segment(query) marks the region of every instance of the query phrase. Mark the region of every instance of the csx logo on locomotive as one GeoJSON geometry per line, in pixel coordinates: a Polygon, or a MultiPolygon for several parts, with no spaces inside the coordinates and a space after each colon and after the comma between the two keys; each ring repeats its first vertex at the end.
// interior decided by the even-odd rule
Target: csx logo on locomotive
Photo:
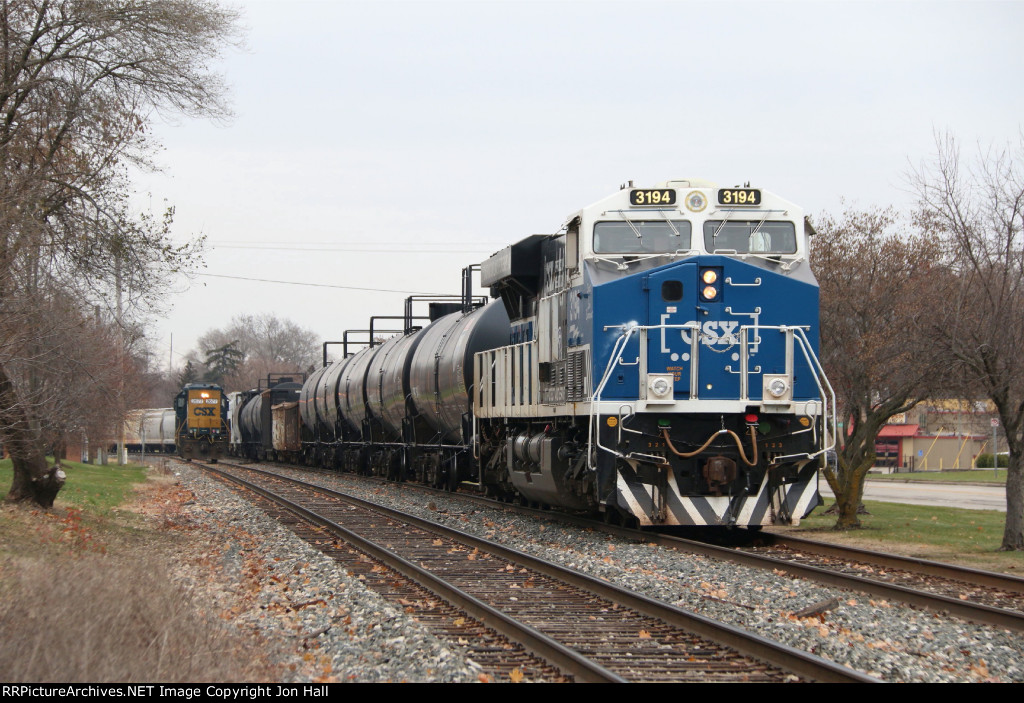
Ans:
{"type": "MultiPolygon", "coordinates": [[[[738,330],[740,322],[736,321],[706,321],[701,326],[700,342],[706,346],[720,345],[733,345],[739,342],[738,330]]],[[[680,331],[683,341],[687,344],[691,343],[690,331],[685,329],[680,331]]],[[[698,324],[693,321],[689,324],[698,324]]]]}

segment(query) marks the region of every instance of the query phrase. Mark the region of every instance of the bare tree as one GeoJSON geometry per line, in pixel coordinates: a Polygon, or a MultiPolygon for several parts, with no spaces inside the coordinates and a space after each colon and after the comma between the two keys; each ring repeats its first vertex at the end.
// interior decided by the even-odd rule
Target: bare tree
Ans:
{"type": "Polygon", "coordinates": [[[941,305],[935,306],[931,320],[931,334],[951,369],[961,379],[963,386],[992,399],[1005,432],[1009,450],[1009,460],[1006,489],[1007,511],[1001,550],[1024,550],[1024,366],[1021,362],[1021,351],[1024,347],[1024,133],[1015,147],[997,150],[980,151],[973,160],[965,164],[956,141],[952,136],[937,136],[935,161],[912,172],[911,178],[921,199],[922,219],[943,235],[948,245],[952,273],[941,305]]]}
{"type": "Polygon", "coordinates": [[[876,459],[875,444],[882,426],[893,416],[911,409],[932,390],[937,377],[931,357],[917,332],[920,319],[934,303],[932,270],[941,253],[934,239],[900,218],[893,210],[846,211],[838,221],[825,214],[816,224],[817,234],[812,241],[812,264],[820,285],[821,307],[821,345],[824,367],[835,388],[843,430],[837,439],[838,461],[823,472],[837,499],[838,516],[835,530],[859,527],[858,511],[862,502],[864,478],[876,459]]]}
{"type": "Polygon", "coordinates": [[[283,320],[271,314],[264,313],[259,315],[245,315],[235,316],[226,328],[209,330],[198,341],[199,348],[204,351],[222,349],[229,344],[244,355],[237,367],[221,376],[226,388],[233,390],[241,390],[250,387],[271,372],[303,372],[316,365],[321,355],[321,343],[316,333],[304,328],[289,320],[283,320]]]}
{"type": "MultiPolygon", "coordinates": [[[[187,266],[196,252],[194,245],[174,246],[168,237],[171,213],[156,217],[134,217],[128,205],[127,165],[148,166],[151,148],[146,121],[155,113],[226,116],[223,81],[208,70],[208,62],[234,41],[235,13],[203,0],[0,0],[0,310],[34,314],[30,307],[57,290],[76,290],[78,302],[92,305],[115,300],[117,325],[125,325],[123,303],[146,302],[169,273],[187,266]]],[[[7,500],[30,500],[49,506],[62,483],[60,472],[46,467],[39,411],[45,404],[27,402],[23,394],[41,386],[40,377],[30,370],[27,384],[12,375],[12,370],[47,353],[47,337],[27,337],[33,327],[16,328],[15,317],[4,316],[0,360],[0,435],[14,462],[14,481],[7,500]]]]}

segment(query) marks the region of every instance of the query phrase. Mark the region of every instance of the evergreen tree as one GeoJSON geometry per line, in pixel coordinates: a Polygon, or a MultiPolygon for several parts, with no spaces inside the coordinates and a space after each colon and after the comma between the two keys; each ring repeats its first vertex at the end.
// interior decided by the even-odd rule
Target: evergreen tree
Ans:
{"type": "Polygon", "coordinates": [[[237,348],[238,340],[234,340],[214,349],[205,350],[206,356],[205,360],[208,370],[204,377],[205,381],[222,385],[225,377],[229,375],[236,370],[245,358],[244,353],[237,348]]]}

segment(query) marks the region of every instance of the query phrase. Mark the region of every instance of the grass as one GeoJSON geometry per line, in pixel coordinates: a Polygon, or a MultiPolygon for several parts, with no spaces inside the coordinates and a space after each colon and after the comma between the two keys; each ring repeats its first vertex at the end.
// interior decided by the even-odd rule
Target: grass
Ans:
{"type": "Polygon", "coordinates": [[[797,527],[785,531],[794,535],[837,542],[1003,572],[1024,575],[1024,552],[1005,553],[997,551],[1001,543],[1005,519],[1005,512],[926,506],[865,500],[865,507],[870,514],[860,516],[862,529],[844,532],[833,531],[837,516],[824,514],[825,508],[818,508],[797,527]]]}
{"type": "MultiPolygon", "coordinates": [[[[118,683],[221,681],[260,681],[276,674],[252,643],[227,627],[216,606],[194,580],[196,567],[205,573],[206,564],[182,570],[193,554],[206,554],[202,533],[192,532],[174,517],[176,489],[170,476],[147,477],[145,467],[99,466],[67,463],[67,481],[52,511],[0,502],[0,681],[25,683],[60,682],[118,683]],[[147,505],[160,508],[156,519],[134,512],[135,487],[155,497],[147,505]]],[[[10,461],[0,462],[0,481],[11,484],[10,461]]]]}
{"type": "MultiPolygon", "coordinates": [[[[123,503],[132,490],[134,485],[146,480],[146,468],[138,465],[119,466],[115,464],[102,465],[65,461],[60,462],[67,476],[65,486],[58,495],[56,507],[66,504],[103,514],[109,513],[111,509],[123,503]]],[[[0,460],[0,499],[5,498],[12,481],[12,468],[10,459],[0,460]]]]}
{"type": "Polygon", "coordinates": [[[868,478],[872,480],[913,481],[965,482],[988,483],[992,484],[1005,485],[1007,472],[1005,468],[994,472],[992,468],[984,469],[948,471],[920,471],[908,473],[886,474],[869,474],[868,478]]]}
{"type": "Polygon", "coordinates": [[[25,683],[60,682],[110,682],[129,683],[213,681],[239,680],[239,661],[245,654],[218,625],[201,616],[202,606],[193,594],[171,585],[171,575],[158,556],[141,554],[134,560],[111,559],[94,555],[0,562],[0,677],[1,681],[25,683]]]}

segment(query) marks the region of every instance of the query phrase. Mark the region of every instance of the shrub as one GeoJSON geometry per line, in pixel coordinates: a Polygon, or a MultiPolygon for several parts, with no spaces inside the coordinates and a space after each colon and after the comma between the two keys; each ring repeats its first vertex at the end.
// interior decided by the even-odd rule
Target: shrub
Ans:
{"type": "MultiPolygon", "coordinates": [[[[993,468],[993,455],[990,453],[982,453],[977,456],[976,467],[979,468],[993,468]]],[[[1000,468],[1006,468],[1009,464],[1009,458],[1007,454],[1001,454],[998,455],[998,464],[1000,468]]]]}

